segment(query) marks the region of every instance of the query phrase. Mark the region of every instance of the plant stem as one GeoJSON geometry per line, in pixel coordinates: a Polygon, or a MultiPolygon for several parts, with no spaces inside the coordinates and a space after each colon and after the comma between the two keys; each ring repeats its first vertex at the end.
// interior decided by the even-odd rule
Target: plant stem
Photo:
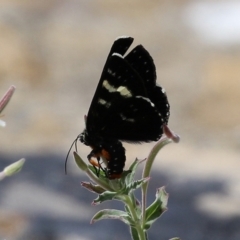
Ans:
{"type": "MultiPolygon", "coordinates": [[[[146,163],[143,170],[143,174],[142,177],[145,178],[150,176],[151,169],[155,158],[158,153],[162,147],[163,148],[166,145],[172,142],[172,140],[168,138],[161,138],[153,148],[150,153],[146,161],[146,163]]],[[[147,190],[149,182],[148,180],[147,182],[142,185],[142,215],[141,224],[142,224],[141,228],[143,229],[144,227],[146,214],[145,212],[147,204],[146,200],[147,194],[147,190]]]]}
{"type": "Polygon", "coordinates": [[[129,210],[131,214],[131,216],[135,224],[135,227],[138,234],[139,240],[146,240],[144,230],[142,228],[136,212],[134,207],[135,203],[133,203],[133,199],[132,199],[128,196],[126,195],[124,199],[125,204],[127,205],[129,210]]]}

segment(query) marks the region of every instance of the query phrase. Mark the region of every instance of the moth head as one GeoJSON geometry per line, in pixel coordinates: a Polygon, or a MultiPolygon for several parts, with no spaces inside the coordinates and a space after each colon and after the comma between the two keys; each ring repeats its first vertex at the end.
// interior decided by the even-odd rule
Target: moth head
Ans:
{"type": "Polygon", "coordinates": [[[79,135],[78,139],[81,140],[79,141],[88,146],[89,145],[88,142],[88,134],[86,130],[86,129],[79,135]]]}

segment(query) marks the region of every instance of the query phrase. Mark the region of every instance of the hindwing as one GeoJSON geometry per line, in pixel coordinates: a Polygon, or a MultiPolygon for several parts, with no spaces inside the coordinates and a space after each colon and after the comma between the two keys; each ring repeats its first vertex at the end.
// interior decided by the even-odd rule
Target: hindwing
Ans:
{"type": "Polygon", "coordinates": [[[106,62],[98,85],[89,110],[86,123],[86,128],[89,136],[99,136],[102,138],[109,138],[137,142],[157,141],[162,135],[162,125],[168,121],[169,107],[166,96],[161,87],[156,86],[156,72],[154,63],[148,52],[140,45],[136,46],[125,58],[124,55],[133,41],[132,38],[124,37],[116,40],[111,49],[106,62]]]}
{"type": "Polygon", "coordinates": [[[138,73],[143,81],[148,94],[149,99],[153,102],[160,113],[161,113],[165,123],[167,123],[168,122],[170,106],[169,105],[167,97],[164,89],[156,84],[156,70],[154,62],[152,58],[148,52],[142,45],[137,45],[125,58],[128,62],[138,73]]]}

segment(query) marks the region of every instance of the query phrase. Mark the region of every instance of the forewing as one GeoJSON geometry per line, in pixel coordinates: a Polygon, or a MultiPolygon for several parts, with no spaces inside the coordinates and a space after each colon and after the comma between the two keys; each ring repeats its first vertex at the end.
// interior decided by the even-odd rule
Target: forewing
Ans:
{"type": "Polygon", "coordinates": [[[127,55],[124,57],[129,64],[137,71],[143,80],[146,87],[146,88],[150,89],[156,86],[156,70],[154,62],[152,58],[148,52],[142,45],[138,45],[127,55]]]}
{"type": "Polygon", "coordinates": [[[103,71],[98,84],[93,98],[89,109],[89,113],[93,112],[96,107],[99,95],[101,93],[103,81],[109,75],[106,70],[107,69],[108,69],[109,62],[112,63],[109,60],[113,54],[114,53],[121,54],[119,55],[124,55],[128,49],[131,45],[134,39],[131,37],[125,36],[123,36],[116,39],[113,44],[108,55],[106,62],[104,66],[103,71]]]}
{"type": "Polygon", "coordinates": [[[108,61],[108,58],[112,56],[113,53],[117,53],[123,56],[129,48],[134,40],[132,37],[124,36],[120,36],[122,37],[117,38],[114,42],[111,48],[108,56],[107,59],[108,61]]]}

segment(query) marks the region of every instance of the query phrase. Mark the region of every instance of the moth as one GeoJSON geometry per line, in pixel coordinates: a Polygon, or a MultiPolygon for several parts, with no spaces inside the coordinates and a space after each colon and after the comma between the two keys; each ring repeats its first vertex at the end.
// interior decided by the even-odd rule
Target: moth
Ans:
{"type": "Polygon", "coordinates": [[[127,54],[126,53],[133,42],[134,38],[126,36],[121,36],[115,40],[110,50],[94,95],[87,115],[85,119],[86,126],[83,132],[79,134],[75,141],[79,140],[84,144],[91,147],[91,151],[87,158],[91,164],[104,170],[106,177],[110,179],[117,179],[121,177],[126,162],[125,150],[121,141],[132,143],[141,143],[159,140],[163,133],[163,125],[168,123],[170,112],[170,106],[164,89],[156,83],[156,70],[154,62],[152,58],[146,49],[142,45],[138,45],[127,54]],[[108,164],[103,168],[100,162],[100,158],[104,158],[108,164]]]}

